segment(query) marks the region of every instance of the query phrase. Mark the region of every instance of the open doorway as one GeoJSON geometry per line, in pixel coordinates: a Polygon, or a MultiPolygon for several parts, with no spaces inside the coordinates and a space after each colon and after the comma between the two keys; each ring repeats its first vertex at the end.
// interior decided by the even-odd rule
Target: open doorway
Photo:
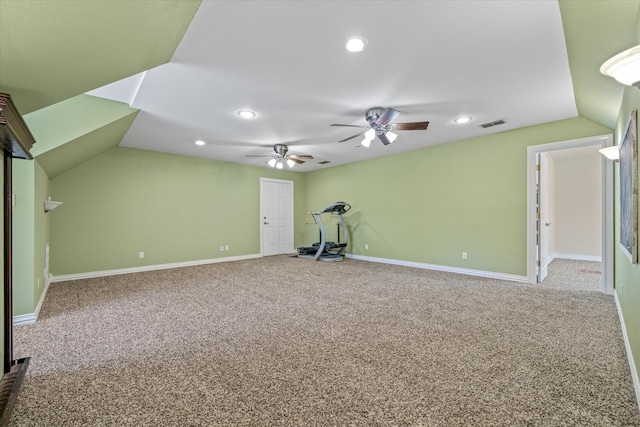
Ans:
{"type": "Polygon", "coordinates": [[[613,293],[613,165],[597,153],[598,149],[612,144],[612,135],[601,136],[528,147],[528,196],[527,200],[528,220],[528,262],[527,275],[529,283],[540,283],[545,280],[549,267],[555,259],[591,263],[583,266],[569,265],[564,267],[577,268],[580,273],[584,272],[591,281],[596,270],[601,271],[600,290],[605,293],[613,293]],[[594,187],[598,193],[594,202],[593,197],[594,187]],[[591,173],[583,173],[583,168],[589,168],[591,173]]]}

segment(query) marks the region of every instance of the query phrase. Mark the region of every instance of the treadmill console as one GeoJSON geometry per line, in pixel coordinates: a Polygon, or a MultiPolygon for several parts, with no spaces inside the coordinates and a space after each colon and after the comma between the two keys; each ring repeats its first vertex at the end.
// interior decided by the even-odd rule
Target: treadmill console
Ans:
{"type": "Polygon", "coordinates": [[[318,213],[326,213],[339,214],[341,215],[347,212],[351,209],[351,207],[348,203],[342,202],[337,202],[333,204],[324,209],[323,211],[318,213]]]}

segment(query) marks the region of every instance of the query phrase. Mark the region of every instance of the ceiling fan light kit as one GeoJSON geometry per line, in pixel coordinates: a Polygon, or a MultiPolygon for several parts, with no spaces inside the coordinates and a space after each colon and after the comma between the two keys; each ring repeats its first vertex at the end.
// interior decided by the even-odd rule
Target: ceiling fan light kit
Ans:
{"type": "Polygon", "coordinates": [[[313,156],[309,155],[301,154],[295,154],[291,155],[287,154],[288,152],[288,146],[284,144],[276,144],[273,146],[274,154],[266,155],[248,155],[245,157],[272,157],[267,163],[270,167],[274,167],[278,169],[283,169],[285,160],[289,168],[293,168],[297,164],[303,164],[307,160],[313,159],[313,156]]]}
{"type": "Polygon", "coordinates": [[[637,45],[618,54],[608,60],[601,66],[600,71],[603,74],[611,77],[625,85],[634,86],[640,89],[640,45],[637,45]]]}
{"type": "Polygon", "coordinates": [[[364,134],[364,138],[361,143],[362,146],[368,147],[376,136],[384,145],[388,145],[392,143],[396,140],[397,134],[391,130],[399,131],[410,130],[426,130],[429,124],[429,121],[419,122],[397,123],[390,123],[401,113],[393,108],[373,107],[365,112],[365,116],[368,126],[364,126],[344,124],[333,124],[329,126],[354,127],[367,129],[338,142],[344,142],[352,139],[364,134]]]}
{"type": "Polygon", "coordinates": [[[361,145],[367,148],[369,148],[371,143],[374,139],[376,135],[376,133],[374,129],[370,129],[364,133],[364,138],[362,142],[361,141],[361,145]]]}
{"type": "Polygon", "coordinates": [[[397,136],[398,135],[390,131],[387,131],[386,136],[390,143],[392,143],[396,140],[397,136]]]}

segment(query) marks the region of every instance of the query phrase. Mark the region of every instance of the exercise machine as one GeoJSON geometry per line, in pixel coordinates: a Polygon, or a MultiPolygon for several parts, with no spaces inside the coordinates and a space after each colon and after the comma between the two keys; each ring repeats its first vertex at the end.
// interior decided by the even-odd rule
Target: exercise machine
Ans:
{"type": "Polygon", "coordinates": [[[324,261],[328,262],[337,261],[342,261],[344,256],[344,252],[348,244],[349,238],[349,233],[343,215],[351,209],[350,204],[343,202],[337,202],[318,212],[309,212],[308,218],[310,214],[319,227],[320,237],[320,241],[315,243],[311,246],[305,247],[300,247],[297,249],[299,258],[312,259],[315,261],[324,261]],[[338,242],[326,242],[326,231],[321,216],[323,214],[337,215],[339,221],[338,226],[338,242]],[[340,243],[340,228],[344,229],[344,241],[340,243]]]}

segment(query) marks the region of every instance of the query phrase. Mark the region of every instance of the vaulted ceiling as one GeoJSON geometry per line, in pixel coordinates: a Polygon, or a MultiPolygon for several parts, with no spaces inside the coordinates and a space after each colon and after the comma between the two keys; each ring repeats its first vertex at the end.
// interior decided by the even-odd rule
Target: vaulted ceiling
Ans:
{"type": "Polygon", "coordinates": [[[599,67],[607,58],[640,42],[640,0],[580,1],[341,1],[201,1],[181,0],[132,2],[51,0],[47,2],[0,0],[0,91],[10,94],[37,138],[33,153],[51,178],[116,145],[263,166],[268,158],[245,156],[271,154],[273,144],[286,143],[292,152],[314,155],[314,159],[294,168],[301,172],[578,116],[614,128],[624,87],[599,73],[599,67]],[[379,105],[402,111],[396,122],[430,121],[427,131],[401,131],[396,142],[387,146],[374,142],[369,150],[360,146],[360,138],[337,143],[361,129],[328,126],[333,123],[365,125],[364,110],[379,105]],[[344,40],[355,33],[366,37],[368,44],[363,52],[353,54],[344,50],[344,40]],[[244,108],[255,110],[256,118],[241,120],[235,113],[244,108]],[[474,117],[467,125],[455,125],[452,120],[461,114],[474,117]],[[499,119],[506,124],[484,129],[478,124],[499,119]],[[205,146],[195,146],[196,139],[204,140],[205,146]]]}

